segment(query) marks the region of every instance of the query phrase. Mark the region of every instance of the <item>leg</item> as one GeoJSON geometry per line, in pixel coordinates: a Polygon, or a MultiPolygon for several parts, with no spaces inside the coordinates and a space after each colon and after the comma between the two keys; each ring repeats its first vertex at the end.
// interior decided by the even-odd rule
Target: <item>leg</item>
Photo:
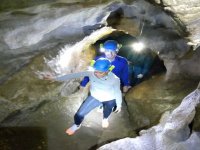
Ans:
{"type": "Polygon", "coordinates": [[[110,115],[113,109],[116,105],[116,101],[115,100],[111,100],[109,101],[103,102],[103,117],[102,126],[103,128],[107,128],[109,125],[108,118],[110,115]]]}
{"type": "Polygon", "coordinates": [[[104,108],[103,113],[103,118],[106,118],[104,119],[108,118],[112,111],[112,110],[116,105],[116,101],[114,100],[109,100],[111,101],[107,101],[103,102],[103,110],[104,108]]]}
{"type": "Polygon", "coordinates": [[[66,130],[66,133],[69,135],[73,135],[76,131],[77,130],[80,128],[81,124],[81,123],[83,120],[85,115],[87,115],[90,111],[96,107],[97,107],[102,104],[100,103],[102,102],[100,102],[91,96],[88,96],[86,100],[82,103],[79,109],[76,114],[75,113],[74,120],[75,124],[70,127],[70,128],[66,130]]]}
{"type": "Polygon", "coordinates": [[[97,100],[91,96],[89,96],[82,104],[77,112],[74,117],[74,121],[76,125],[80,125],[86,115],[92,110],[97,107],[101,105],[101,102],[97,100]]]}

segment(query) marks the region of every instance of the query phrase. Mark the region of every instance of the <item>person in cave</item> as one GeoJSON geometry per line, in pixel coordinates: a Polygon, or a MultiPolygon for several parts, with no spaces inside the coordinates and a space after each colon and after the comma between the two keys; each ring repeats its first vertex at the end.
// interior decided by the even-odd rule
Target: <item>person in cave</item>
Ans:
{"type": "Polygon", "coordinates": [[[135,86],[142,82],[144,79],[148,77],[149,73],[150,70],[154,60],[154,56],[150,49],[146,48],[139,52],[132,50],[134,51],[130,51],[127,57],[129,64],[128,68],[130,83],[131,86],[135,86]]]}
{"type": "MultiPolygon", "coordinates": [[[[128,63],[127,59],[121,56],[117,55],[117,54],[122,46],[117,41],[113,40],[108,40],[101,44],[100,43],[100,48],[104,53],[105,54],[96,57],[95,60],[96,60],[101,57],[106,58],[110,60],[112,65],[116,66],[115,67],[112,71],[114,74],[120,78],[121,86],[122,86],[122,90],[125,94],[127,92],[130,87],[129,77],[128,68],[128,63]]],[[[80,87],[81,85],[81,88],[85,87],[89,81],[89,79],[90,78],[86,77],[81,81],[80,87]]]]}
{"type": "Polygon", "coordinates": [[[108,119],[112,111],[119,112],[121,111],[122,99],[122,93],[120,87],[120,79],[111,71],[114,67],[111,63],[107,58],[100,58],[95,61],[93,61],[92,65],[92,69],[89,70],[84,72],[68,74],[60,77],[54,77],[51,75],[46,75],[45,74],[44,79],[51,80],[63,81],[75,78],[83,77],[84,76],[88,76],[91,84],[90,89],[90,94],[81,105],[74,117],[74,123],[71,127],[66,130],[67,135],[73,135],[81,126],[81,124],[85,116],[92,110],[102,105],[103,107],[103,114],[102,127],[106,129],[109,125],[108,119]],[[114,107],[117,106],[116,108],[114,107]]]}

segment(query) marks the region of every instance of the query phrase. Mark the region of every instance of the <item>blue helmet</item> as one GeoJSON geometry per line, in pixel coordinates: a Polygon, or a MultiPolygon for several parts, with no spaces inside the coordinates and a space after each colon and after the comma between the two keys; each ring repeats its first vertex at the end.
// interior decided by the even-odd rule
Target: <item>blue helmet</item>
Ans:
{"type": "Polygon", "coordinates": [[[105,72],[109,70],[111,66],[111,62],[107,59],[105,58],[100,58],[96,60],[93,66],[94,69],[98,71],[105,72]]]}
{"type": "Polygon", "coordinates": [[[114,51],[118,51],[119,49],[119,44],[114,40],[108,40],[103,44],[103,48],[106,50],[114,51]]]}

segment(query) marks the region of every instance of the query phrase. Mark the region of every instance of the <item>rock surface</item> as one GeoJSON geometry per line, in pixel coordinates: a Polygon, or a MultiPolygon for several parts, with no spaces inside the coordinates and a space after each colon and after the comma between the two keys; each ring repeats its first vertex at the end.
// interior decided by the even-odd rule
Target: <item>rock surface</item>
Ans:
{"type": "Polygon", "coordinates": [[[200,102],[200,90],[198,89],[197,89],[184,98],[182,102],[175,110],[170,113],[171,112],[166,112],[162,117],[159,124],[147,130],[143,130],[140,132],[140,136],[139,136],[135,138],[127,138],[119,140],[103,146],[98,149],[101,150],[118,150],[123,149],[126,147],[127,150],[147,150],[145,149],[155,150],[159,149],[160,150],[171,150],[180,149],[189,150],[193,149],[194,150],[198,150],[200,145],[200,132],[194,132],[189,129],[189,125],[193,119],[195,114],[195,108],[200,102]]]}
{"type": "Polygon", "coordinates": [[[183,23],[186,27],[187,30],[190,34],[189,38],[196,47],[198,47],[200,42],[199,38],[200,36],[200,31],[199,27],[200,23],[200,17],[199,19],[200,13],[200,1],[198,0],[186,1],[188,0],[165,0],[159,1],[161,0],[154,0],[158,3],[164,5],[164,9],[167,11],[173,12],[183,23]]]}
{"type": "MultiPolygon", "coordinates": [[[[53,3],[46,3],[42,5],[36,5],[38,1],[34,1],[34,6],[28,8],[11,10],[0,13],[0,85],[0,116],[1,126],[17,126],[44,126],[45,135],[48,135],[46,140],[51,141],[48,146],[51,150],[58,149],[84,149],[95,148],[105,143],[121,138],[126,137],[135,136],[133,129],[138,129],[149,127],[156,124],[164,111],[171,110],[180,104],[182,98],[193,90],[200,78],[199,58],[200,54],[199,43],[199,1],[188,1],[170,0],[156,1],[159,5],[142,0],[132,1],[127,0],[118,2],[102,3],[110,0],[100,1],[61,1],[53,3]],[[47,71],[52,70],[58,74],[62,74],[84,70],[95,55],[95,51],[91,45],[101,38],[111,34],[114,30],[114,28],[124,31],[142,41],[157,54],[164,62],[167,71],[165,75],[161,76],[156,76],[138,86],[133,88],[127,95],[130,115],[134,124],[130,127],[128,115],[125,109],[121,114],[113,116],[111,129],[104,131],[100,128],[100,123],[99,114],[94,112],[88,117],[92,120],[86,120],[85,124],[78,134],[78,135],[71,138],[65,136],[63,129],[72,124],[72,117],[78,106],[82,100],[79,93],[71,94],[76,91],[80,80],[74,80],[63,84],[57,83],[51,83],[39,79],[34,75],[38,71],[47,71]],[[183,79],[194,80],[189,82],[183,79]],[[104,27],[106,26],[112,26],[112,28],[104,27]]],[[[132,146],[132,149],[137,148],[147,148],[158,149],[160,142],[164,149],[188,149],[188,144],[199,147],[199,132],[189,133],[188,124],[194,119],[191,125],[193,130],[199,131],[199,104],[191,102],[193,108],[188,107],[182,106],[172,113],[166,113],[158,126],[149,129],[147,134],[141,132],[141,136],[136,138],[136,142],[140,143],[140,138],[147,142],[143,144],[132,145],[132,139],[127,138],[128,146],[132,146]],[[178,113],[177,120],[182,119],[186,122],[180,122],[180,126],[169,128],[169,126],[178,124],[173,118],[178,113]],[[195,118],[193,111],[197,104],[195,118]],[[182,112],[183,107],[187,110],[182,112]],[[181,108],[181,113],[176,111],[180,110],[181,108]],[[184,118],[181,115],[188,116],[184,118]],[[168,147],[170,143],[172,147],[168,147]]],[[[199,95],[199,91],[195,90],[183,103],[195,95],[199,95]]],[[[1,3],[5,5],[5,0],[1,3]]]]}
{"type": "Polygon", "coordinates": [[[165,78],[164,74],[159,74],[161,75],[156,75],[151,78],[132,88],[127,94],[125,98],[128,106],[128,110],[130,114],[131,122],[135,129],[139,130],[143,128],[147,128],[157,124],[159,119],[164,112],[172,110],[178,106],[181,102],[184,97],[188,94],[196,87],[198,83],[197,81],[185,80],[178,80],[171,82],[166,81],[165,78]]]}

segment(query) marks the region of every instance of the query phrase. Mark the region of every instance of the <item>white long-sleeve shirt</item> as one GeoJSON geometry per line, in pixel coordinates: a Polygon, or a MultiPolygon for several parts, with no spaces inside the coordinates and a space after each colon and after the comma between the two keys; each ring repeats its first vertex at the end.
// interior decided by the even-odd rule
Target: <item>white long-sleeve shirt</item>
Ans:
{"type": "Polygon", "coordinates": [[[96,99],[102,102],[111,100],[115,99],[116,101],[117,107],[121,107],[122,101],[122,94],[120,88],[120,81],[118,77],[114,74],[111,72],[107,73],[109,74],[107,75],[102,78],[98,78],[95,76],[93,71],[86,71],[84,72],[74,73],[65,75],[60,77],[55,78],[55,80],[60,81],[64,81],[69,80],[74,78],[78,78],[86,76],[90,77],[89,78],[91,83],[90,90],[91,96],[92,96],[96,99]]]}

